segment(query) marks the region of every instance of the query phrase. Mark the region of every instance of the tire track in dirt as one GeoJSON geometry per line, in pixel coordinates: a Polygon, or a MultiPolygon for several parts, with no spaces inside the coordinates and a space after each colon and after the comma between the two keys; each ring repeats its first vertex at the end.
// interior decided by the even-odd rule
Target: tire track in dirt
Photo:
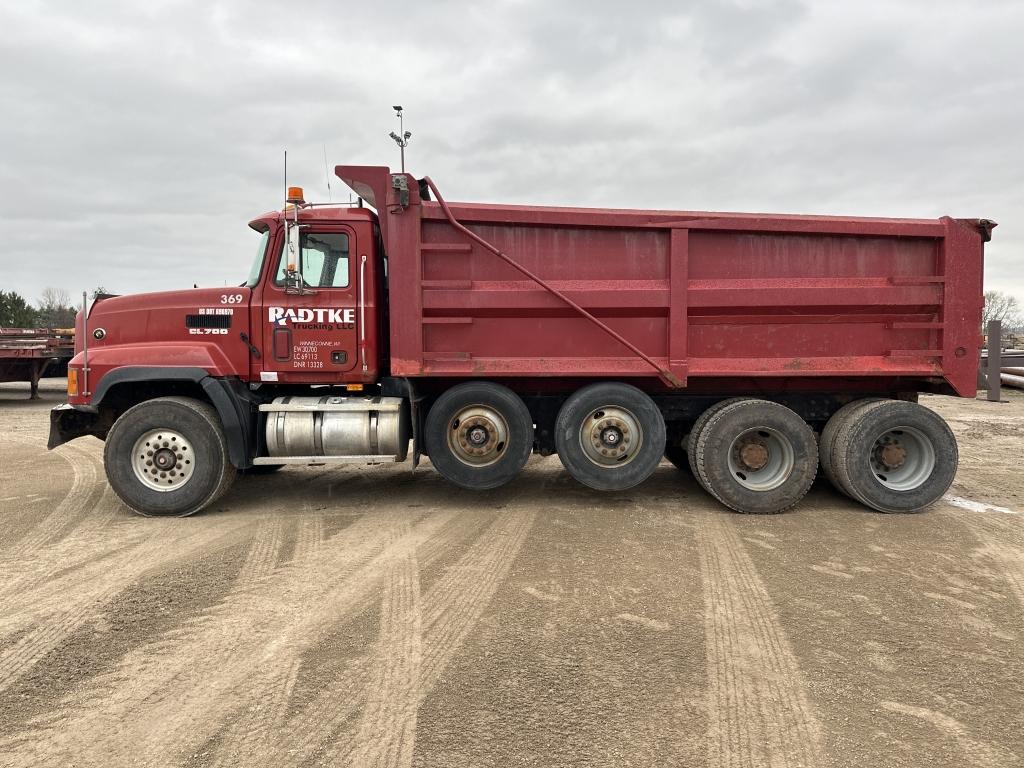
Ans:
{"type": "Polygon", "coordinates": [[[312,511],[311,507],[306,503],[303,517],[299,522],[299,528],[296,535],[294,547],[288,561],[301,561],[308,557],[322,545],[324,531],[322,518],[312,511]]]}
{"type": "MultiPolygon", "coordinates": [[[[238,703],[256,699],[262,692],[251,687],[250,669],[282,664],[282,652],[290,659],[297,659],[333,623],[354,615],[353,606],[363,602],[358,598],[375,593],[388,574],[390,561],[396,558],[413,557],[416,547],[437,535],[443,535],[452,517],[451,512],[437,512],[411,526],[408,522],[393,524],[383,545],[364,566],[354,571],[323,596],[290,608],[296,615],[283,614],[270,632],[260,628],[245,634],[244,646],[256,645],[256,657],[252,658],[226,648],[214,656],[222,661],[212,673],[215,677],[192,678],[185,689],[161,708],[161,728],[155,738],[149,737],[149,717],[141,718],[139,735],[145,739],[141,752],[155,763],[169,755],[183,756],[214,734],[219,724],[237,715],[238,703]]],[[[268,587],[268,580],[259,585],[264,592],[268,587]]]]}
{"type": "MultiPolygon", "coordinates": [[[[333,680],[305,709],[301,716],[287,723],[283,717],[274,723],[268,736],[273,735],[272,743],[264,742],[268,750],[282,755],[280,760],[287,764],[300,763],[317,750],[323,751],[325,743],[331,741],[344,722],[356,712],[369,681],[369,669],[373,661],[373,654],[366,654],[348,663],[343,673],[333,680]],[[301,761],[295,756],[304,756],[301,761]]],[[[421,567],[428,567],[460,543],[454,539],[470,539],[478,532],[482,524],[480,519],[457,519],[457,529],[450,538],[432,537],[417,548],[417,561],[421,567]]],[[[217,750],[218,764],[231,765],[239,764],[236,757],[242,745],[238,734],[255,730],[257,726],[248,714],[242,716],[247,722],[234,724],[222,738],[217,750]]],[[[350,616],[358,615],[369,609],[376,599],[375,595],[367,594],[353,604],[348,612],[350,616]]],[[[259,698],[261,694],[259,686],[255,684],[246,694],[246,698],[259,698]]],[[[347,757],[349,746],[345,746],[337,760],[347,757]]],[[[391,598],[386,595],[378,601],[383,603],[391,598]]],[[[322,761],[324,756],[318,753],[317,757],[322,761]]]]}
{"type": "Polygon", "coordinates": [[[707,655],[709,727],[707,742],[708,765],[718,768],[759,765],[786,766],[821,766],[825,763],[820,726],[807,698],[803,676],[768,593],[750,557],[731,524],[716,516],[702,516],[695,524],[701,563],[705,610],[705,646],[707,655]]]}
{"type": "Polygon", "coordinates": [[[287,707],[299,673],[301,662],[297,658],[279,666],[272,666],[256,674],[263,696],[250,701],[240,717],[227,729],[222,738],[220,749],[209,764],[210,768],[230,768],[257,764],[267,749],[267,744],[274,726],[285,718],[287,707]]]}
{"type": "Polygon", "coordinates": [[[247,585],[273,572],[278,560],[278,553],[281,547],[284,525],[279,516],[268,516],[261,521],[256,530],[245,559],[236,580],[236,590],[239,585],[247,585]]]}
{"type": "MultiPolygon", "coordinates": [[[[268,732],[275,723],[283,719],[301,666],[300,660],[296,658],[285,664],[270,666],[256,673],[261,696],[254,699],[238,719],[225,732],[221,740],[222,748],[211,764],[213,768],[252,764],[264,750],[268,732]]],[[[280,518],[274,517],[263,522],[253,541],[232,592],[273,572],[281,548],[284,525],[280,518]]],[[[296,521],[298,531],[292,560],[300,559],[315,551],[321,542],[322,520],[313,514],[308,503],[303,503],[303,510],[311,517],[296,521]]]]}
{"type": "MultiPolygon", "coordinates": [[[[422,602],[422,657],[418,684],[405,699],[393,697],[389,704],[395,713],[391,719],[408,723],[424,699],[436,685],[444,671],[490,603],[499,586],[506,580],[512,565],[536,520],[536,511],[510,510],[502,513],[428,591],[422,602]]],[[[314,760],[321,764],[370,765],[410,765],[416,732],[408,728],[394,730],[383,743],[370,743],[365,731],[338,733],[365,701],[376,707],[367,666],[378,661],[351,664],[344,675],[326,687],[313,701],[280,727],[273,741],[274,750],[264,759],[270,765],[305,766],[314,760]],[[383,755],[391,760],[378,760],[383,755]]],[[[377,648],[384,649],[387,644],[380,642],[377,648]]]]}
{"type": "Polygon", "coordinates": [[[958,512],[942,512],[952,516],[982,545],[975,553],[991,562],[1004,579],[1014,597],[1024,608],[1024,516],[1012,510],[956,497],[958,512]]]}
{"type": "Polygon", "coordinates": [[[206,740],[248,701],[235,695],[236,689],[249,687],[254,671],[288,663],[319,637],[324,628],[343,618],[362,595],[373,593],[386,573],[386,564],[396,550],[407,550],[444,531],[452,513],[436,513],[417,523],[402,537],[392,515],[367,516],[345,529],[314,557],[322,574],[333,574],[326,582],[309,580],[306,567],[284,566],[252,587],[238,590],[233,599],[190,628],[168,635],[165,641],[132,651],[123,661],[118,671],[68,703],[60,725],[33,732],[31,740],[13,740],[4,746],[24,764],[34,764],[42,755],[34,754],[41,743],[46,745],[46,757],[57,764],[71,758],[86,765],[108,764],[112,756],[127,756],[141,764],[167,764],[206,740]]]}
{"type": "MultiPolygon", "coordinates": [[[[66,446],[56,453],[69,464],[72,474],[72,482],[69,491],[51,512],[42,518],[23,536],[4,548],[5,559],[23,557],[46,545],[68,526],[70,519],[83,518],[86,524],[90,524],[90,514],[98,503],[89,504],[93,495],[99,493],[97,482],[99,463],[97,457],[78,446],[66,446]]],[[[0,570],[0,578],[6,583],[19,569],[9,559],[0,570]]],[[[6,435],[9,440],[29,442],[20,436],[6,435]]]]}
{"type": "Polygon", "coordinates": [[[959,721],[940,712],[925,708],[892,701],[882,701],[881,706],[886,710],[922,720],[933,726],[946,737],[951,738],[963,753],[966,759],[965,765],[975,766],[979,768],[999,768],[1016,762],[1014,756],[1005,756],[993,747],[970,736],[967,728],[959,721]]]}
{"type": "Polygon", "coordinates": [[[377,652],[369,679],[369,696],[356,729],[357,748],[344,764],[369,768],[389,768],[411,764],[418,707],[418,694],[422,656],[422,624],[418,565],[413,552],[397,559],[390,568],[383,598],[377,652]]]}
{"type": "Polygon", "coordinates": [[[75,584],[60,585],[55,589],[50,585],[26,594],[22,606],[6,616],[2,625],[3,634],[28,629],[15,643],[0,652],[0,692],[7,689],[85,624],[101,615],[106,606],[131,584],[148,572],[167,567],[175,562],[192,560],[201,551],[229,547],[237,541],[236,533],[244,526],[244,520],[228,519],[195,531],[182,531],[180,536],[154,533],[143,545],[123,551],[116,558],[106,559],[67,578],[75,584]]]}
{"type": "Polygon", "coordinates": [[[83,524],[70,530],[65,537],[50,544],[31,549],[21,554],[11,553],[6,557],[0,572],[0,601],[7,601],[45,584],[51,586],[63,580],[77,569],[115,554],[119,551],[139,544],[149,536],[149,532],[143,528],[119,531],[115,538],[109,534],[120,504],[110,487],[105,485],[83,524]],[[112,538],[117,541],[116,547],[111,545],[112,538]]]}

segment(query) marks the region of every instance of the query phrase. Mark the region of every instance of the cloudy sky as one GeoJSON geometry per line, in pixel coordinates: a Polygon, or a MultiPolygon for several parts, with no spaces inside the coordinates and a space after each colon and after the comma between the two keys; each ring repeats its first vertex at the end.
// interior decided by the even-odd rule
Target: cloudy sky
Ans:
{"type": "MultiPolygon", "coordinates": [[[[432,176],[448,199],[523,203],[866,215],[986,217],[1001,222],[987,251],[986,285],[1024,296],[1024,2],[726,0],[659,2],[515,0],[479,2],[177,2],[17,1],[0,6],[0,219],[6,243],[0,287],[35,299],[47,285],[77,293],[101,284],[115,293],[242,282],[257,241],[245,222],[282,202],[282,150],[289,150],[290,182],[304,185],[309,199],[327,199],[323,147],[330,163],[398,164],[397,150],[386,135],[398,126],[390,105],[405,105],[410,171],[432,176]]],[[[340,180],[332,179],[333,198],[346,197],[340,180]]]]}

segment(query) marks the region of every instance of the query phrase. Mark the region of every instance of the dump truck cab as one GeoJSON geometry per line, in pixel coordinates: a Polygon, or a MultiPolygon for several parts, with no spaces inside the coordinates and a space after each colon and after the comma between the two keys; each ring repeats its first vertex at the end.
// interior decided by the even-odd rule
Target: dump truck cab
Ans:
{"type": "Polygon", "coordinates": [[[247,305],[235,307],[230,302],[242,302],[246,293],[227,294],[228,304],[213,309],[222,313],[246,312],[259,355],[251,357],[248,381],[283,384],[351,385],[353,390],[373,384],[381,373],[387,332],[384,313],[386,259],[380,248],[376,216],[366,208],[328,206],[266,214],[249,223],[262,236],[246,287],[251,291],[247,305]]]}

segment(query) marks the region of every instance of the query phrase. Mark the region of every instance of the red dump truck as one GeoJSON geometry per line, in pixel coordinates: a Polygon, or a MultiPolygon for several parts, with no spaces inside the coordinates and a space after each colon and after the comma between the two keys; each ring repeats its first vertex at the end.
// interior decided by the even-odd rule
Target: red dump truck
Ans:
{"type": "Polygon", "coordinates": [[[593,489],[613,492],[640,484],[665,457],[731,509],[745,513],[780,513],[803,498],[820,467],[840,491],[884,513],[920,510],[944,494],[958,467],[955,438],[940,416],[916,403],[918,392],[974,397],[979,356],[983,249],[994,225],[990,220],[857,218],[446,203],[432,181],[380,167],[338,166],[336,172],[360,198],[356,206],[306,204],[300,189],[290,187],[285,207],[250,221],[260,240],[249,277],[241,286],[102,298],[80,312],[66,402],[51,412],[50,448],[84,434],[102,438],[108,482],[128,507],[147,515],[190,515],[217,500],[240,473],[268,472],[289,465],[398,462],[427,455],[437,472],[461,487],[484,490],[512,481],[532,453],[557,454],[572,477],[593,489]]]}

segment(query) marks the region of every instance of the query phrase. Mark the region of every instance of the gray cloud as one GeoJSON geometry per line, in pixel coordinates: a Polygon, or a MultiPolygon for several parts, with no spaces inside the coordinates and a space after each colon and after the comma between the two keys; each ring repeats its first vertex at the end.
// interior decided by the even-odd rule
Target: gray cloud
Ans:
{"type": "MultiPolygon", "coordinates": [[[[397,164],[390,104],[404,103],[413,137],[409,152],[411,170],[431,175],[450,199],[552,204],[908,216],[985,216],[1001,222],[987,256],[986,284],[1024,296],[1024,229],[1019,220],[1024,197],[1024,71],[1018,50],[1024,31],[1024,7],[1014,2],[714,2],[428,2],[383,4],[238,2],[78,3],[68,1],[7,3],[0,11],[0,108],[0,213],[7,242],[2,286],[35,298],[47,284],[78,291],[100,284],[118,292],[236,283],[243,279],[256,239],[244,226],[250,218],[281,203],[281,150],[288,148],[292,179],[318,198],[326,197],[322,145],[335,163],[397,164]]],[[[339,180],[331,179],[335,199],[345,194],[339,180]]]]}

